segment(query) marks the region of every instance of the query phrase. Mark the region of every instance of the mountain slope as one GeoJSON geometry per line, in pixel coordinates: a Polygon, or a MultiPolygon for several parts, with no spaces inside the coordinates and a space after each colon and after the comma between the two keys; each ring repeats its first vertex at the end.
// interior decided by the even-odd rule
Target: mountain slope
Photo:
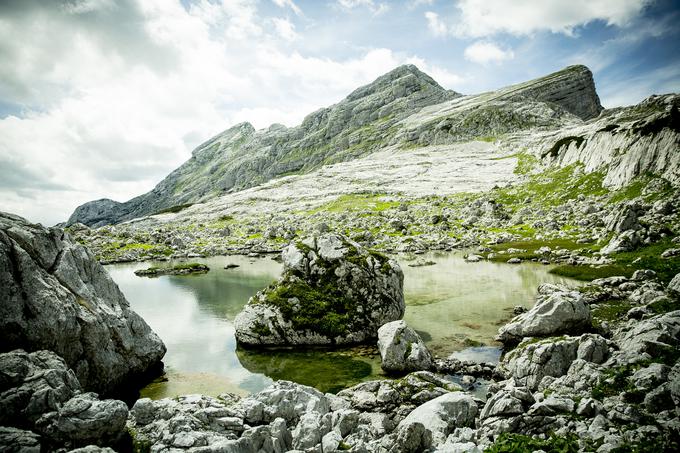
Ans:
{"type": "Polygon", "coordinates": [[[382,76],[372,83],[356,90],[338,104],[317,111],[307,116],[299,127],[288,128],[279,124],[257,131],[248,123],[238,124],[201,145],[193,151],[191,159],[170,174],[151,191],[124,203],[106,199],[90,202],[78,207],[69,219],[68,224],[79,222],[92,226],[111,224],[208,200],[220,195],[259,185],[275,177],[295,173],[307,173],[323,165],[356,159],[394,144],[406,146],[451,143],[465,139],[510,132],[528,128],[555,127],[579,122],[598,114],[601,109],[590,71],[582,66],[574,66],[532,81],[476,96],[464,96],[443,88],[413,65],[404,65],[382,76]]]}

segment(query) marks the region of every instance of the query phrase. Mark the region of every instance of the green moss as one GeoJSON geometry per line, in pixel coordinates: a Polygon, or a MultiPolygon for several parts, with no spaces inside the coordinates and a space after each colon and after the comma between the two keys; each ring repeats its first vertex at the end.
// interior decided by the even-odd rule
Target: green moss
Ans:
{"type": "Polygon", "coordinates": [[[513,173],[520,175],[524,175],[528,174],[535,168],[539,161],[536,157],[531,154],[527,153],[518,153],[517,156],[517,163],[513,173]]]}
{"type": "Polygon", "coordinates": [[[148,438],[139,435],[137,431],[133,428],[129,427],[127,429],[129,435],[132,442],[132,449],[133,453],[148,453],[151,451],[152,443],[148,438]]]}
{"type": "Polygon", "coordinates": [[[284,318],[291,322],[294,329],[303,331],[308,330],[318,332],[331,338],[345,334],[349,331],[349,327],[353,320],[352,314],[356,308],[355,303],[338,292],[336,288],[330,284],[314,287],[301,280],[296,280],[283,283],[266,291],[265,302],[278,307],[284,318]]]}
{"type": "Polygon", "coordinates": [[[341,441],[338,446],[338,450],[347,451],[351,450],[352,446],[348,444],[343,441],[341,441]]]}
{"type": "Polygon", "coordinates": [[[660,314],[667,313],[673,311],[680,310],[680,300],[676,299],[666,298],[661,298],[661,299],[650,304],[646,306],[656,314],[660,314]]]}
{"type": "Polygon", "coordinates": [[[541,450],[547,453],[575,453],[579,451],[578,440],[578,436],[574,434],[569,434],[566,436],[560,436],[550,435],[547,439],[543,439],[514,433],[502,433],[491,446],[485,449],[485,453],[530,453],[537,450],[541,450]]]}

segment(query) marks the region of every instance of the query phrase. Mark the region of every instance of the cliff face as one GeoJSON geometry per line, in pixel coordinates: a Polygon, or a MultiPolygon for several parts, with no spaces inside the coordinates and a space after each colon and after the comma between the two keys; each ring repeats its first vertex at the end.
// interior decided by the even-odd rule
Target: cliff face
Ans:
{"type": "Polygon", "coordinates": [[[505,99],[512,100],[527,98],[557,104],[569,112],[585,120],[597,117],[603,109],[596,91],[592,73],[586,66],[576,65],[538,79],[509,87],[500,91],[505,99]]]}
{"type": "Polygon", "coordinates": [[[74,371],[83,388],[105,394],[115,393],[128,383],[157,366],[165,353],[165,346],[143,319],[130,309],[128,302],[105,270],[93,257],[89,250],[73,241],[61,229],[49,229],[29,223],[20,217],[0,212],[0,323],[0,353],[22,348],[28,351],[49,350],[61,356],[74,371]]]}

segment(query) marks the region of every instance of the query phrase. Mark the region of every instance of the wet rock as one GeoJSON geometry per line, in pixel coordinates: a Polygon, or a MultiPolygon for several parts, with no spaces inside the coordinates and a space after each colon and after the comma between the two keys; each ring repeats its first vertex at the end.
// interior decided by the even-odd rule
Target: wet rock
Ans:
{"type": "Polygon", "coordinates": [[[591,319],[590,309],[587,305],[583,296],[580,292],[571,290],[567,288],[549,284],[545,284],[540,286],[534,307],[527,312],[516,317],[509,323],[499,329],[497,340],[506,343],[517,343],[524,337],[535,336],[548,336],[563,333],[573,333],[590,327],[591,319]]]}
{"type": "Polygon", "coordinates": [[[378,331],[378,346],[381,356],[381,366],[385,371],[392,372],[401,372],[408,371],[429,370],[432,366],[432,356],[419,335],[402,320],[387,323],[380,327],[378,331]]]}
{"type": "Polygon", "coordinates": [[[236,338],[240,343],[248,345],[312,344],[318,345],[358,343],[377,338],[377,330],[382,324],[402,318],[405,308],[403,294],[403,274],[396,261],[366,249],[345,237],[333,234],[326,234],[289,245],[282,253],[284,268],[283,276],[273,285],[253,297],[235,320],[236,338]]]}
{"type": "Polygon", "coordinates": [[[94,258],[89,250],[74,242],[62,230],[34,225],[17,216],[0,213],[0,301],[0,340],[4,349],[51,350],[60,355],[73,370],[84,388],[102,393],[114,392],[122,386],[157,367],[165,352],[165,347],[160,339],[138,315],[130,309],[129,303],[106,271],[94,258]]]}

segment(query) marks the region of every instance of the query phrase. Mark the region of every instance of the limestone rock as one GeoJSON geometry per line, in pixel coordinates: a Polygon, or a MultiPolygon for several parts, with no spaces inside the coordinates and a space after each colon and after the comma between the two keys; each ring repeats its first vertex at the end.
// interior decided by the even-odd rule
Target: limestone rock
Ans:
{"type": "Polygon", "coordinates": [[[103,393],[114,392],[158,365],[165,352],[165,347],[160,339],[130,307],[124,296],[103,267],[95,261],[89,250],[74,242],[62,230],[34,225],[19,217],[0,212],[0,301],[0,344],[3,351],[21,348],[29,350],[51,349],[64,359],[85,389],[103,393]]]}
{"type": "Polygon", "coordinates": [[[65,403],[58,411],[45,414],[36,422],[37,430],[53,442],[59,445],[87,445],[93,443],[106,444],[115,443],[124,431],[128,412],[126,404],[118,400],[99,400],[95,393],[83,393],[75,396],[65,403]]]}
{"type": "Polygon", "coordinates": [[[381,366],[385,371],[392,372],[401,372],[408,371],[429,370],[433,364],[431,354],[418,334],[402,320],[387,323],[380,327],[378,331],[378,346],[381,356],[381,366]]]}
{"type": "Polygon", "coordinates": [[[579,337],[560,337],[550,338],[534,343],[529,342],[525,345],[521,344],[505,356],[498,366],[499,371],[508,376],[512,376],[514,380],[532,391],[536,390],[544,377],[559,377],[565,375],[574,361],[580,359],[597,363],[602,363],[609,356],[609,348],[605,339],[599,335],[585,334],[579,337]]]}
{"type": "Polygon", "coordinates": [[[540,285],[534,308],[516,317],[509,323],[499,329],[497,340],[506,343],[516,343],[524,337],[547,336],[563,333],[573,333],[590,327],[591,319],[590,310],[586,303],[585,299],[581,293],[567,288],[548,284],[540,285]]]}
{"type": "Polygon", "coordinates": [[[275,283],[252,298],[235,320],[236,338],[241,344],[262,346],[289,344],[310,344],[323,345],[359,343],[376,338],[378,329],[382,324],[402,318],[405,308],[403,293],[403,274],[396,261],[365,249],[360,245],[342,236],[330,233],[298,242],[292,242],[282,253],[284,269],[282,277],[275,283]]]}
{"type": "Polygon", "coordinates": [[[30,439],[38,439],[43,448],[68,447],[72,448],[93,444],[106,446],[116,444],[124,434],[128,410],[124,402],[116,400],[99,400],[95,393],[81,393],[81,387],[74,373],[59,356],[50,351],[37,351],[30,354],[20,350],[7,353],[0,354],[0,425],[10,426],[22,429],[30,429],[35,435],[18,434],[17,442],[31,444],[30,439]]]}
{"type": "Polygon", "coordinates": [[[473,426],[478,410],[475,401],[471,396],[461,392],[452,392],[441,396],[425,403],[413,410],[405,419],[401,421],[397,429],[400,430],[410,425],[420,423],[431,433],[433,445],[438,445],[444,443],[448,435],[452,432],[454,428],[461,427],[473,426]]]}

